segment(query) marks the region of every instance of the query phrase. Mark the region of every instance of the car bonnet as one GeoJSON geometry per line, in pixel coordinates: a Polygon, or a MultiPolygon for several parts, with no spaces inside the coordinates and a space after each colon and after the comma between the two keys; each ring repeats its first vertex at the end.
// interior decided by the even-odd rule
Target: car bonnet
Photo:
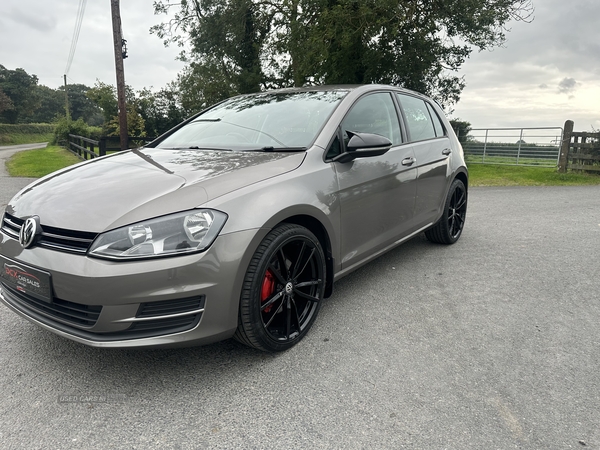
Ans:
{"type": "Polygon", "coordinates": [[[47,176],[28,186],[15,195],[7,206],[7,213],[22,218],[39,215],[42,225],[75,230],[100,232],[139,221],[197,207],[219,196],[295,169],[302,163],[306,153],[245,152],[193,150],[173,150],[154,148],[127,151],[71,167],[47,176]]]}

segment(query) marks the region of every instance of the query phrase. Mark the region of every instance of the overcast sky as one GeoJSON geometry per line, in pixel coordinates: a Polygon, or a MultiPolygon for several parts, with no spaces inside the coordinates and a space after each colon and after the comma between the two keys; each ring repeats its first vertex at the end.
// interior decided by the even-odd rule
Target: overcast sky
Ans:
{"type": "MultiPolygon", "coordinates": [[[[575,129],[583,131],[600,128],[600,0],[533,0],[536,9],[534,22],[530,23],[517,22],[512,24],[504,47],[482,52],[475,51],[459,73],[465,76],[467,85],[452,116],[471,122],[475,128],[507,127],[562,126],[567,119],[575,120],[575,129]]],[[[61,85],[71,44],[79,0],[0,0],[0,63],[9,69],[21,68],[39,77],[40,83],[55,88],[61,85]]],[[[159,89],[174,79],[183,66],[176,58],[179,49],[165,48],[158,37],[149,34],[149,28],[164,19],[154,15],[151,0],[122,0],[121,5],[123,35],[128,42],[129,58],[125,60],[125,75],[127,83],[137,89],[153,87],[159,89]]],[[[115,85],[110,0],[88,0],[75,56],[68,77],[69,83],[81,83],[92,87],[96,79],[115,85]]]]}

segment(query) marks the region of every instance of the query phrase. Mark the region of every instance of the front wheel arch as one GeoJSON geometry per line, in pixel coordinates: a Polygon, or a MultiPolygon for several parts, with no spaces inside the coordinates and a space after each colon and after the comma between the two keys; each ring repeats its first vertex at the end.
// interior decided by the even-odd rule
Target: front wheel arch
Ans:
{"type": "Polygon", "coordinates": [[[254,254],[246,272],[240,297],[238,327],[234,336],[239,342],[258,349],[271,352],[287,350],[293,346],[305,336],[316,319],[324,297],[326,271],[324,253],[318,238],[307,228],[294,224],[281,224],[270,231],[261,243],[254,254]]]}

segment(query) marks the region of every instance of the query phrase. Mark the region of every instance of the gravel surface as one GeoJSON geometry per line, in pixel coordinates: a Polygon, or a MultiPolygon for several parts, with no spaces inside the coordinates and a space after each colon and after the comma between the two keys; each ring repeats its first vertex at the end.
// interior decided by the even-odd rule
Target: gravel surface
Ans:
{"type": "MultiPolygon", "coordinates": [[[[314,328],[300,344],[283,354],[271,355],[251,350],[231,341],[205,347],[171,350],[114,350],[87,348],[40,329],[0,305],[0,418],[0,447],[4,449],[83,449],[108,448],[171,449],[215,448],[282,449],[537,449],[600,448],[600,252],[600,186],[547,188],[471,188],[466,228],[458,243],[449,247],[430,244],[421,235],[336,283],[334,296],[326,300],[314,328]]],[[[21,180],[0,178],[3,199],[21,188],[21,180]]]]}

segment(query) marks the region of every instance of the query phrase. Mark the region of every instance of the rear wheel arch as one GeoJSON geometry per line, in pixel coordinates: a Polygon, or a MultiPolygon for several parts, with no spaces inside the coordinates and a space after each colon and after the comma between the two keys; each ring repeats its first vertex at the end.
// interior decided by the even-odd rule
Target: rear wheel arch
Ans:
{"type": "Polygon", "coordinates": [[[461,171],[456,174],[455,179],[460,179],[463,183],[465,187],[467,190],[468,192],[468,177],[466,173],[462,171],[461,171]]]}
{"type": "Polygon", "coordinates": [[[467,188],[461,177],[457,175],[452,182],[444,202],[442,215],[439,219],[432,227],[425,231],[425,236],[432,242],[449,245],[454,243],[458,240],[462,233],[466,214],[468,197],[467,188]]]}

